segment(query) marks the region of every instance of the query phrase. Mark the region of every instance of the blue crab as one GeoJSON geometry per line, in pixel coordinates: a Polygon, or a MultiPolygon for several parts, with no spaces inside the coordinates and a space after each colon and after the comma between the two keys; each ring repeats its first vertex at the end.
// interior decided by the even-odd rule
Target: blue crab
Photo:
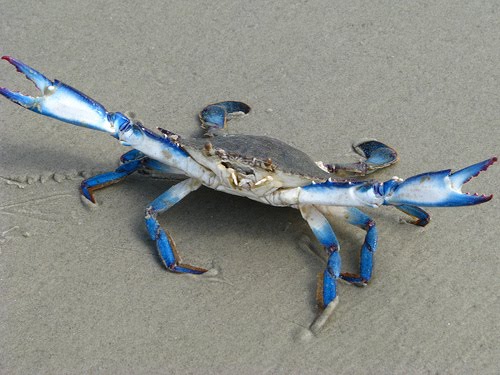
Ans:
{"type": "Polygon", "coordinates": [[[167,174],[184,175],[185,179],[171,187],[157,198],[146,208],[145,221],[149,235],[156,245],[160,258],[168,270],[178,273],[203,274],[207,269],[183,263],[172,239],[166,230],[160,226],[157,217],[202,185],[216,190],[244,197],[273,206],[292,207],[298,209],[327,253],[327,267],[318,279],[317,299],[322,311],[311,328],[320,329],[338,301],[337,284],[338,279],[357,285],[366,285],[372,276],[374,254],[377,248],[377,230],[374,220],[356,207],[393,206],[410,216],[413,224],[424,226],[429,222],[429,214],[420,207],[442,207],[475,205],[489,201],[493,196],[462,193],[461,186],[494,163],[498,158],[493,157],[455,172],[448,170],[424,173],[404,180],[396,177],[384,182],[360,180],[359,177],[391,165],[397,161],[397,154],[391,147],[377,141],[364,142],[355,146],[355,151],[363,157],[361,162],[349,164],[336,164],[316,163],[301,151],[273,138],[263,136],[231,135],[224,132],[228,120],[235,115],[249,113],[250,107],[242,102],[228,101],[210,105],[200,112],[201,125],[206,131],[205,136],[186,138],[161,128],[155,133],[119,112],[108,112],[103,106],[79,91],[57,80],[51,81],[42,74],[16,59],[4,55],[5,59],[32,81],[41,92],[41,96],[32,97],[0,87],[0,94],[27,109],[65,122],[105,132],[134,149],[121,156],[121,164],[116,170],[84,180],[81,185],[81,192],[85,198],[95,203],[93,191],[117,182],[136,171],[151,170],[167,174]],[[340,245],[329,222],[333,218],[339,218],[365,230],[366,234],[360,253],[359,272],[355,274],[341,272],[340,245]]]}

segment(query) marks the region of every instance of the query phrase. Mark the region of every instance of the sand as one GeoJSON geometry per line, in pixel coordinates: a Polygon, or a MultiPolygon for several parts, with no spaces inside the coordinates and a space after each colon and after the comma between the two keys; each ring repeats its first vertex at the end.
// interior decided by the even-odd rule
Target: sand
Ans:
{"type": "MultiPolygon", "coordinates": [[[[201,188],[159,219],[170,230],[186,262],[220,270],[217,279],[175,275],[164,270],[143,225],[143,208],[173,183],[137,175],[97,193],[98,207],[91,209],[80,202],[78,187],[83,177],[115,168],[120,154],[128,150],[108,136],[35,115],[1,99],[0,114],[0,372],[5,374],[130,373],[321,373],[499,373],[499,196],[483,206],[430,210],[434,220],[424,229],[400,223],[401,213],[389,208],[368,211],[377,221],[380,237],[374,278],[366,289],[340,284],[340,302],[326,328],[317,336],[308,336],[306,329],[316,317],[315,282],[325,263],[308,249],[316,243],[297,210],[271,207],[201,188]]],[[[197,1],[121,1],[86,3],[68,1],[2,2],[0,27],[1,53],[19,58],[52,78],[57,78],[85,92],[113,111],[133,111],[150,128],[160,126],[188,136],[198,128],[196,114],[206,104],[222,100],[242,100],[252,105],[252,115],[231,124],[232,132],[269,135],[285,141],[326,162],[356,160],[349,146],[360,139],[375,138],[399,150],[399,164],[378,174],[376,178],[407,177],[421,172],[462,167],[499,154],[500,10],[497,1],[425,3],[298,1],[291,2],[197,1]]],[[[335,226],[341,243],[345,270],[354,270],[363,231],[341,224],[335,226]]],[[[469,184],[468,190],[498,194],[500,168],[496,165],[469,184]]],[[[4,61],[0,66],[0,85],[35,94],[34,88],[4,61]]]]}

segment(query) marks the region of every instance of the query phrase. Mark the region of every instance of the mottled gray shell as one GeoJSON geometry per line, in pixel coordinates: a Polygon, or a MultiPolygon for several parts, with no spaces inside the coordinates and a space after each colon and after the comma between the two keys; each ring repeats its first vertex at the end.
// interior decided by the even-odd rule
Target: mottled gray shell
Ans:
{"type": "Polygon", "coordinates": [[[212,138],[197,138],[179,139],[177,143],[189,153],[192,148],[198,151],[203,151],[205,155],[218,157],[224,163],[229,163],[231,167],[242,170],[247,165],[249,173],[252,168],[259,168],[263,170],[274,172],[279,171],[292,175],[303,177],[308,180],[318,180],[323,181],[332,176],[323,170],[305,153],[279,140],[265,136],[243,135],[228,134],[216,136],[212,138]]]}

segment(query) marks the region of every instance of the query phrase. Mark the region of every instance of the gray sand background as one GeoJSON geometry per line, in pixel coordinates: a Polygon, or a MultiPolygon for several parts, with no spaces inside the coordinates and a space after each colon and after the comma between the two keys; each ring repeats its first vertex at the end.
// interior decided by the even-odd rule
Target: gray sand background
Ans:
{"type": "MultiPolygon", "coordinates": [[[[325,264],[307,249],[312,234],[296,210],[270,207],[201,188],[159,219],[170,230],[187,262],[221,270],[220,281],[170,274],[163,269],[143,225],[143,208],[172,183],[136,176],[97,193],[99,208],[90,210],[80,202],[78,188],[83,176],[114,169],[124,148],[108,136],[34,115],[1,99],[0,104],[0,374],[51,373],[305,373],[499,373],[499,198],[500,169],[498,164],[467,185],[467,190],[498,194],[491,203],[470,208],[432,209],[433,221],[424,229],[400,223],[400,214],[392,208],[370,212],[378,223],[380,239],[374,279],[366,289],[340,284],[340,303],[331,322],[319,336],[305,341],[304,330],[316,317],[315,292],[316,275],[325,264]]],[[[277,2],[217,1],[164,1],[36,2],[3,0],[0,7],[0,49],[48,75],[72,85],[104,104],[109,110],[134,111],[150,129],[159,126],[188,135],[198,127],[196,114],[205,104],[221,100],[243,100],[253,107],[251,115],[230,125],[233,132],[271,135],[305,151],[318,161],[356,161],[349,144],[371,136],[393,146],[400,152],[400,163],[376,178],[405,177],[426,171],[463,167],[500,153],[500,7],[498,1],[376,2],[286,1],[277,2]]],[[[339,223],[336,227],[341,242],[345,269],[354,270],[363,231],[339,223]]],[[[0,66],[0,85],[30,93],[36,90],[4,61],[0,66]]]]}

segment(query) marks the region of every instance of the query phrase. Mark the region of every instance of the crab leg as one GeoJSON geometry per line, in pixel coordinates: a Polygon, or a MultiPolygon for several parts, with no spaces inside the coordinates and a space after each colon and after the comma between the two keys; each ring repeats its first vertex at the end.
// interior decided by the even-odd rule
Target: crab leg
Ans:
{"type": "Polygon", "coordinates": [[[315,207],[311,205],[300,206],[300,211],[303,217],[307,222],[317,239],[325,248],[328,255],[327,266],[321,277],[321,273],[318,278],[317,299],[319,304],[322,308],[326,308],[329,304],[337,298],[337,292],[336,288],[337,280],[340,276],[341,260],[339,253],[340,245],[330,224],[324,215],[315,207]]]}
{"type": "Polygon", "coordinates": [[[394,207],[412,217],[413,220],[407,222],[415,225],[425,227],[430,221],[430,215],[425,211],[419,207],[405,204],[396,206],[394,207]]]}
{"type": "Polygon", "coordinates": [[[380,142],[373,140],[353,145],[353,150],[359,155],[366,159],[356,163],[334,164],[327,164],[319,162],[318,164],[329,172],[339,175],[358,175],[363,176],[374,172],[379,169],[387,167],[397,162],[398,160],[397,152],[392,148],[380,142]]]}
{"type": "Polygon", "coordinates": [[[346,219],[348,223],[358,227],[366,231],[366,235],[361,249],[360,256],[359,274],[341,273],[340,277],[345,281],[360,286],[366,285],[370,280],[372,276],[373,266],[373,258],[377,248],[377,244],[378,236],[375,221],[370,217],[355,207],[318,206],[321,212],[330,217],[336,217],[346,219]]]}
{"type": "Polygon", "coordinates": [[[234,117],[240,115],[244,115],[249,113],[251,108],[246,103],[235,101],[226,101],[209,105],[202,110],[199,114],[199,118],[201,122],[201,126],[203,129],[207,129],[209,134],[217,130],[226,129],[228,121],[234,117]]]}
{"type": "Polygon", "coordinates": [[[132,150],[125,154],[120,158],[125,161],[114,171],[105,173],[83,180],[80,187],[81,192],[84,197],[93,203],[97,203],[96,202],[93,192],[97,190],[113,184],[117,183],[127,176],[133,173],[142,167],[144,161],[145,155],[135,150],[132,150]]]}
{"type": "Polygon", "coordinates": [[[120,160],[122,164],[114,171],[101,174],[82,181],[80,188],[82,195],[87,199],[93,203],[96,203],[93,192],[97,190],[119,182],[129,175],[139,170],[143,170],[150,169],[164,174],[177,175],[183,175],[181,171],[161,163],[148,157],[141,152],[136,150],[131,150],[121,156],[120,160]]]}
{"type": "Polygon", "coordinates": [[[165,266],[171,271],[178,273],[183,273],[200,274],[206,272],[206,269],[193,266],[186,264],[182,264],[174,242],[166,230],[162,229],[157,219],[157,215],[167,210],[186,196],[191,192],[196,190],[201,186],[200,182],[194,179],[187,179],[175,185],[157,198],[146,208],[145,221],[148,232],[152,240],[156,242],[158,253],[165,266]]]}

